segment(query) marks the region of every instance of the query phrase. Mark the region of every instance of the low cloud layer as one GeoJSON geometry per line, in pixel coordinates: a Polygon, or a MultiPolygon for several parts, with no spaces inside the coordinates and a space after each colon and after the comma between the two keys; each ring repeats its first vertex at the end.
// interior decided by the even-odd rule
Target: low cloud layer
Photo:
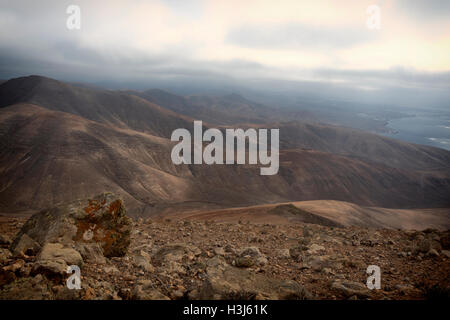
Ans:
{"type": "Polygon", "coordinates": [[[302,84],[319,82],[363,90],[378,90],[394,87],[445,90],[450,86],[450,40],[448,19],[439,18],[448,14],[448,2],[428,1],[426,7],[422,2],[397,0],[394,4],[378,0],[381,10],[382,26],[380,31],[368,30],[365,25],[366,9],[371,2],[347,0],[345,6],[333,1],[280,1],[190,1],[90,1],[82,0],[70,2],[45,0],[33,2],[21,0],[0,0],[0,78],[4,79],[31,74],[39,74],[65,80],[98,83],[116,83],[120,86],[139,86],[179,84],[185,82],[223,87],[269,79],[274,84],[286,81],[302,84]],[[81,30],[66,29],[67,7],[70,3],[81,7],[81,30]]]}
{"type": "Polygon", "coordinates": [[[232,29],[227,36],[227,41],[232,44],[245,47],[270,49],[275,48],[283,48],[295,50],[307,50],[328,49],[350,48],[356,45],[372,41],[377,37],[377,33],[373,32],[368,32],[362,28],[309,26],[300,24],[281,24],[283,25],[267,26],[260,25],[254,26],[243,26],[232,29]]]}

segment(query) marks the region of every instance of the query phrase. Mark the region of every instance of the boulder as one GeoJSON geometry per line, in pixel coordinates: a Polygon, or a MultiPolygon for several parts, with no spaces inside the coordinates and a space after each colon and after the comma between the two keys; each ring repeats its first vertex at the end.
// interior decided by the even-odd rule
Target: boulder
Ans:
{"type": "Polygon", "coordinates": [[[76,245],[75,243],[75,248],[81,255],[84,261],[85,261],[97,264],[106,264],[108,260],[104,257],[103,250],[100,243],[77,243],[76,245]]]}
{"type": "MultiPolygon", "coordinates": [[[[78,200],[70,204],[58,206],[48,210],[44,210],[32,216],[23,226],[11,246],[11,251],[14,252],[19,246],[23,237],[27,236],[43,246],[47,243],[61,243],[65,245],[76,246],[78,250],[83,251],[81,248],[85,245],[90,246],[96,243],[100,244],[103,251],[104,256],[108,257],[121,256],[125,255],[130,243],[131,219],[126,216],[126,211],[122,200],[118,199],[111,193],[104,193],[89,200],[78,200]]],[[[85,251],[89,252],[90,248],[85,251]]]]}
{"type": "Polygon", "coordinates": [[[248,270],[236,268],[228,265],[224,266],[222,265],[219,267],[208,267],[206,278],[196,297],[197,299],[209,300],[236,299],[243,300],[260,299],[258,300],[271,299],[277,300],[280,299],[311,299],[312,295],[302,286],[296,282],[291,280],[281,280],[268,277],[261,274],[256,274],[248,270]]]}
{"type": "Polygon", "coordinates": [[[83,260],[79,252],[71,248],[65,248],[63,244],[59,243],[47,243],[42,249],[37,258],[32,271],[33,274],[43,274],[52,276],[65,275],[67,274],[67,267],[71,265],[76,265],[81,267],[83,263],[83,260]]]}
{"type": "Polygon", "coordinates": [[[20,256],[24,255],[33,256],[37,255],[41,248],[41,245],[31,238],[26,234],[23,234],[20,238],[17,243],[14,247],[12,252],[14,256],[20,256]]]}

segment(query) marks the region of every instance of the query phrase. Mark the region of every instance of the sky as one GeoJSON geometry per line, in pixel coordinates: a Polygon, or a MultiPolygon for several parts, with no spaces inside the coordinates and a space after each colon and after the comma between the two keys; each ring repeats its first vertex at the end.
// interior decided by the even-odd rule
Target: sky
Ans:
{"type": "Polygon", "coordinates": [[[294,82],[330,83],[349,87],[364,91],[375,91],[392,87],[411,89],[448,91],[450,83],[450,0],[344,0],[340,1],[264,0],[142,0],[50,1],[0,0],[0,79],[33,74],[39,74],[64,80],[98,83],[115,80],[119,83],[150,83],[156,79],[186,81],[235,81],[276,80],[294,82]],[[81,11],[80,30],[69,30],[66,25],[69,16],[66,12],[68,5],[78,5],[81,11]],[[380,10],[380,29],[367,28],[368,8],[375,4],[380,10]]]}

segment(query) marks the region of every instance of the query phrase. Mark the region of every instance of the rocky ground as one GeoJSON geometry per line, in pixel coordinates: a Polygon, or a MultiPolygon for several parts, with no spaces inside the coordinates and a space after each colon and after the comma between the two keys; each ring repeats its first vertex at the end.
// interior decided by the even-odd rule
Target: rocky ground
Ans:
{"type": "Polygon", "coordinates": [[[115,254],[105,254],[105,249],[112,250],[111,243],[101,252],[92,247],[80,246],[76,242],[69,245],[59,238],[51,243],[23,235],[25,218],[0,217],[0,299],[406,299],[449,298],[450,282],[450,233],[433,230],[418,231],[380,230],[353,227],[341,228],[302,223],[288,224],[257,224],[245,221],[234,223],[220,223],[211,221],[165,220],[140,219],[130,222],[129,243],[128,251],[115,254]],[[70,276],[64,272],[69,264],[81,265],[81,290],[66,288],[66,279],[70,276]],[[366,286],[366,270],[369,265],[378,265],[381,270],[381,289],[369,290],[366,286]]]}

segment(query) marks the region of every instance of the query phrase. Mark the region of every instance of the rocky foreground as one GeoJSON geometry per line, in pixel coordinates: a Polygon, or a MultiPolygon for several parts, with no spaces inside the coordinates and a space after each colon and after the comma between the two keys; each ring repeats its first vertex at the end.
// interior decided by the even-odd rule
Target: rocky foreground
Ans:
{"type": "Polygon", "coordinates": [[[406,299],[449,298],[450,286],[450,231],[442,232],[435,230],[416,231],[380,230],[353,227],[343,228],[301,223],[287,224],[256,224],[245,221],[237,223],[219,223],[211,221],[132,219],[127,217],[123,203],[108,193],[87,201],[80,201],[41,212],[27,220],[23,218],[0,217],[0,299],[406,299]],[[368,265],[378,265],[381,270],[381,289],[369,290],[366,285],[368,265]],[[69,265],[78,265],[81,270],[81,289],[69,289],[65,283],[71,275],[66,272],[69,265]]]}

